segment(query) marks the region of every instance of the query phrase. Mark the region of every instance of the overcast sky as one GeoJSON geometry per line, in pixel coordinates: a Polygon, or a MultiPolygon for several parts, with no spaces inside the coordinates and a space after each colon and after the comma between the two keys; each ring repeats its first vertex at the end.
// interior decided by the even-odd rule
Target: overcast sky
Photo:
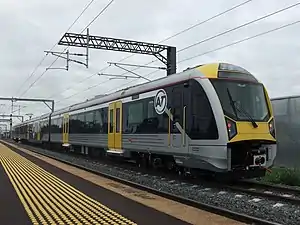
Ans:
{"type": "MultiPolygon", "coordinates": [[[[44,50],[49,50],[61,37],[81,12],[91,0],[54,0],[50,1],[30,0],[1,0],[0,5],[0,25],[1,29],[0,62],[0,96],[6,97],[49,98],[56,100],[56,109],[85,100],[99,94],[111,92],[129,85],[146,82],[142,79],[120,80],[110,80],[106,77],[101,77],[95,74],[108,65],[108,61],[116,62],[130,55],[126,53],[90,49],[90,66],[87,70],[82,64],[70,63],[69,71],[61,70],[49,70],[33,85],[35,81],[56,58],[52,54],[48,56],[30,79],[26,81],[45,54],[44,50]]],[[[216,0],[210,1],[188,0],[141,1],[137,0],[115,0],[107,9],[90,27],[90,34],[95,35],[143,41],[157,43],[174,34],[245,1],[246,0],[216,0]]],[[[246,68],[265,84],[271,97],[296,94],[300,94],[300,48],[299,35],[300,23],[290,27],[208,54],[177,64],[178,72],[188,67],[203,63],[220,61],[232,63],[246,68]]],[[[298,2],[295,0],[254,0],[228,13],[161,43],[176,46],[178,50],[224,31],[298,2]]],[[[198,45],[177,54],[178,61],[192,56],[197,55],[254,35],[295,21],[300,20],[300,5],[293,8],[238,30],[198,45]]],[[[95,0],[70,31],[78,33],[108,4],[108,0],[95,0]]],[[[16,105],[21,105],[21,114],[32,113],[36,116],[50,111],[43,103],[33,103],[17,102],[16,105]]],[[[123,61],[123,63],[144,64],[156,59],[154,57],[137,54],[123,61]]],[[[150,69],[139,69],[134,71],[144,76],[155,71],[147,77],[152,80],[165,76],[167,72],[150,69]]],[[[10,102],[0,101],[0,109],[0,113],[10,113],[10,102]]],[[[111,66],[105,73],[120,74],[125,72],[121,69],[111,66]]],[[[60,58],[53,67],[65,67],[65,60],[60,58]]],[[[84,49],[70,47],[70,53],[84,53],[84,49]]],[[[66,46],[55,46],[54,51],[62,51],[66,46]]],[[[162,62],[153,62],[152,66],[163,66],[162,62]]],[[[82,61],[86,60],[83,58],[75,58],[82,61]]],[[[125,67],[130,70],[134,67],[125,67]]]]}

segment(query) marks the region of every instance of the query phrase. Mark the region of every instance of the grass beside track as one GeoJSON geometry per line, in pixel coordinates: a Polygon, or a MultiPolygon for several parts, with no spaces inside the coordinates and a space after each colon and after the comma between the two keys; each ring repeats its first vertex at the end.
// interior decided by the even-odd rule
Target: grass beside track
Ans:
{"type": "Polygon", "coordinates": [[[271,173],[267,172],[266,176],[260,180],[263,182],[265,182],[275,184],[280,184],[292,186],[299,186],[300,188],[300,168],[293,168],[277,167],[273,167],[271,173]]]}

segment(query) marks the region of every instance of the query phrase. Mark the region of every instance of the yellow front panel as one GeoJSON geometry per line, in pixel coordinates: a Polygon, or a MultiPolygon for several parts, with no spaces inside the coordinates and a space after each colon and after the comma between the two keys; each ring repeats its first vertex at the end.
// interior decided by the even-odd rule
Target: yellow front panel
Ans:
{"type": "Polygon", "coordinates": [[[236,122],[237,134],[234,138],[233,138],[228,142],[235,142],[245,140],[266,140],[275,141],[275,140],[269,131],[269,126],[267,122],[256,122],[258,126],[257,128],[254,128],[251,123],[252,122],[245,121],[247,122],[236,122]]]}
{"type": "Polygon", "coordinates": [[[269,133],[269,129],[268,124],[267,122],[256,122],[258,126],[257,128],[254,128],[251,123],[251,122],[246,121],[248,122],[236,122],[236,124],[238,128],[238,133],[241,134],[267,134],[269,133]]]}
{"type": "Polygon", "coordinates": [[[219,63],[211,63],[213,64],[208,64],[201,66],[200,65],[197,69],[202,72],[204,76],[208,78],[216,78],[218,77],[218,73],[219,63]]]}
{"type": "Polygon", "coordinates": [[[114,126],[115,120],[115,103],[110,103],[108,109],[108,148],[115,148],[115,124],[114,126]]]}
{"type": "Polygon", "coordinates": [[[37,140],[40,141],[40,132],[37,132],[37,140]]]}

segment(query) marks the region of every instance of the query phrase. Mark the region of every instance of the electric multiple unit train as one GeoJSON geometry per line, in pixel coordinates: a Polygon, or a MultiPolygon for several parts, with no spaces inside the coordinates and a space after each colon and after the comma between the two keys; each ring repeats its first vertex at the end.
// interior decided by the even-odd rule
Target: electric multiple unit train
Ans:
{"type": "Polygon", "coordinates": [[[24,142],[37,143],[66,149],[68,151],[75,151],[95,157],[118,156],[155,167],[162,167],[187,172],[203,172],[211,174],[232,175],[239,178],[264,176],[266,169],[272,166],[276,155],[276,142],[274,120],[271,103],[264,85],[257,80],[252,74],[241,67],[226,63],[211,63],[189,68],[182,72],[165,77],[160,79],[86,101],[21,123],[13,127],[15,138],[24,142]]]}

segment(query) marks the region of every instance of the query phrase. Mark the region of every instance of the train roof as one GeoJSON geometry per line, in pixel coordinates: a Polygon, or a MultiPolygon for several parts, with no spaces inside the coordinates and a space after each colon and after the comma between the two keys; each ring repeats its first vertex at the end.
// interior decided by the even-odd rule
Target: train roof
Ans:
{"type": "Polygon", "coordinates": [[[125,97],[129,97],[136,94],[148,91],[154,90],[157,88],[165,86],[174,83],[186,80],[194,77],[198,77],[217,78],[218,71],[222,70],[226,70],[240,73],[249,75],[255,78],[253,75],[243,68],[233,64],[225,63],[208,63],[206,64],[198,65],[175,74],[152,81],[134,86],[128,87],[110,94],[104,95],[95,96],[94,98],[57,110],[52,113],[47,113],[42,115],[23,122],[14,126],[16,127],[22,124],[26,124],[46,119],[52,114],[52,116],[60,115],[70,111],[74,111],[82,109],[111,101],[117,100],[125,97]]]}
{"type": "Polygon", "coordinates": [[[52,113],[47,113],[42,115],[23,122],[14,126],[17,127],[22,124],[26,124],[38,121],[39,120],[47,119],[50,115],[54,116],[63,114],[67,112],[74,111],[82,109],[115,100],[122,98],[131,96],[135,94],[144,92],[155,89],[159,87],[165,86],[171,83],[174,83],[189,79],[193,73],[197,77],[201,76],[200,70],[198,73],[194,73],[195,69],[191,69],[186,71],[185,71],[165,77],[149,82],[141,84],[134,86],[128,87],[113,93],[97,97],[78,103],[63,108],[55,111],[52,113]]]}

